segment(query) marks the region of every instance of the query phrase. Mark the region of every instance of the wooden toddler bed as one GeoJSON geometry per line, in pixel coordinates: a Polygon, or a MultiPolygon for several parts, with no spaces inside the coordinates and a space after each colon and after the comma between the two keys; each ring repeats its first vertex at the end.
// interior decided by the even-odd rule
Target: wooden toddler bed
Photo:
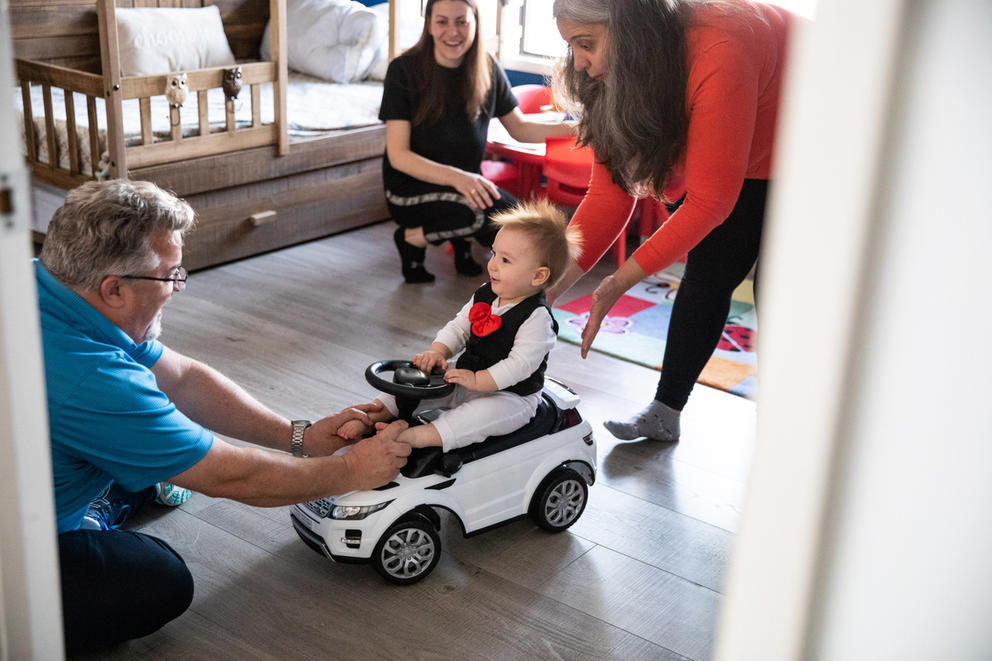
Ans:
{"type": "Polygon", "coordinates": [[[302,130],[292,139],[287,111],[286,0],[96,0],[9,0],[11,23],[24,122],[26,156],[34,181],[66,190],[95,177],[126,177],[151,181],[187,200],[198,211],[198,227],[187,239],[184,262],[191,269],[202,268],[388,218],[382,192],[381,163],[385,140],[384,126],[374,119],[359,127],[330,130],[302,130]],[[123,75],[118,36],[117,8],[149,6],[198,8],[217,4],[228,43],[242,74],[241,101],[219,100],[225,66],[186,71],[190,98],[179,109],[161,104],[169,75],[123,75]],[[258,49],[271,14],[271,59],[261,61],[258,49]],[[133,134],[125,131],[125,125],[134,125],[133,134]]]}

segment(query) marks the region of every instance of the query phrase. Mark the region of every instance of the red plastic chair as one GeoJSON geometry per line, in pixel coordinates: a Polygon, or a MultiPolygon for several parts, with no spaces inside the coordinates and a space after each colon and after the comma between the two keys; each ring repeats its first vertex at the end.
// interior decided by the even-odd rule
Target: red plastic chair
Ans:
{"type": "Polygon", "coordinates": [[[537,113],[547,110],[552,106],[552,99],[551,88],[547,86],[538,84],[525,84],[512,87],[512,91],[518,102],[518,106],[522,113],[528,114],[537,113]]]}
{"type": "MultiPolygon", "coordinates": [[[[587,192],[594,160],[593,150],[588,147],[576,147],[575,139],[571,137],[547,138],[545,159],[543,169],[546,185],[543,192],[551,202],[564,206],[575,207],[579,205],[587,192]]],[[[626,228],[613,244],[613,252],[620,267],[626,259],[626,228]]]]}
{"type": "Polygon", "coordinates": [[[556,204],[567,206],[578,206],[588,189],[594,157],[590,147],[577,147],[573,136],[550,138],[546,139],[546,150],[542,171],[546,181],[545,193],[548,199],[556,204]]]}
{"type": "MultiPolygon", "coordinates": [[[[661,227],[668,219],[670,214],[666,205],[652,198],[638,199],[638,232],[641,244],[648,239],[656,229],[661,227]]],[[[665,197],[670,200],[678,200],[685,194],[684,177],[678,176],[671,181],[664,191],[665,197]]],[[[684,254],[680,259],[683,263],[687,260],[684,254]]]]}
{"type": "MultiPolygon", "coordinates": [[[[520,184],[520,171],[517,165],[509,161],[487,159],[482,162],[481,171],[482,175],[500,187],[521,198],[529,197],[531,191],[522,190],[520,184]]],[[[542,112],[542,109],[551,104],[551,88],[543,85],[535,84],[526,84],[513,87],[512,92],[517,99],[520,110],[525,114],[542,112]]]]}
{"type": "Polygon", "coordinates": [[[487,179],[493,182],[496,186],[509,192],[518,198],[523,196],[517,185],[519,181],[519,169],[517,165],[508,161],[485,159],[481,165],[481,174],[487,179]]]}

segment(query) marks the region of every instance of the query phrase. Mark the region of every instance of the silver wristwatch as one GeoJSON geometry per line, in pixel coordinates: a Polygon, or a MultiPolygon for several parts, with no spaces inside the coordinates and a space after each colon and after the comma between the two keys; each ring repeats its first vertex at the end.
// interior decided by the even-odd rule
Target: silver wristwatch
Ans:
{"type": "Polygon", "coordinates": [[[304,431],[312,425],[311,421],[300,419],[292,421],[292,426],[291,451],[294,457],[304,457],[303,449],[304,431]]]}

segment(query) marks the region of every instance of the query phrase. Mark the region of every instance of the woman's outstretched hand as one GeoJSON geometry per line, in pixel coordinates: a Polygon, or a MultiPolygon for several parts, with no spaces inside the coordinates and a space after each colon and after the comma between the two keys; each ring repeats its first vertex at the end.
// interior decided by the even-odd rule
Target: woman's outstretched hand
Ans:
{"type": "Polygon", "coordinates": [[[589,318],[581,335],[581,358],[586,358],[589,350],[606,316],[623,294],[643,279],[646,274],[635,259],[631,258],[626,260],[617,271],[603,279],[592,295],[592,303],[589,314],[589,318]]]}
{"type": "Polygon", "coordinates": [[[592,303],[589,313],[589,317],[581,335],[581,358],[586,358],[589,350],[604,320],[608,313],[626,291],[612,274],[603,279],[592,294],[592,303]]]}
{"type": "Polygon", "coordinates": [[[495,200],[500,198],[497,186],[480,174],[460,171],[451,185],[469,201],[474,208],[485,209],[491,206],[495,200]]]}

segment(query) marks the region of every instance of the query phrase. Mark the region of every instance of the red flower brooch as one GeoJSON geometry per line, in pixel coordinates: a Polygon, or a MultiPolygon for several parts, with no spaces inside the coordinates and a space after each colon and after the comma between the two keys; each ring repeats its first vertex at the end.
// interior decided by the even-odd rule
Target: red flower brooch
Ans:
{"type": "Polygon", "coordinates": [[[490,304],[483,302],[477,302],[469,309],[468,318],[471,323],[471,329],[473,334],[479,337],[483,337],[497,330],[501,324],[501,317],[492,313],[490,304]]]}

